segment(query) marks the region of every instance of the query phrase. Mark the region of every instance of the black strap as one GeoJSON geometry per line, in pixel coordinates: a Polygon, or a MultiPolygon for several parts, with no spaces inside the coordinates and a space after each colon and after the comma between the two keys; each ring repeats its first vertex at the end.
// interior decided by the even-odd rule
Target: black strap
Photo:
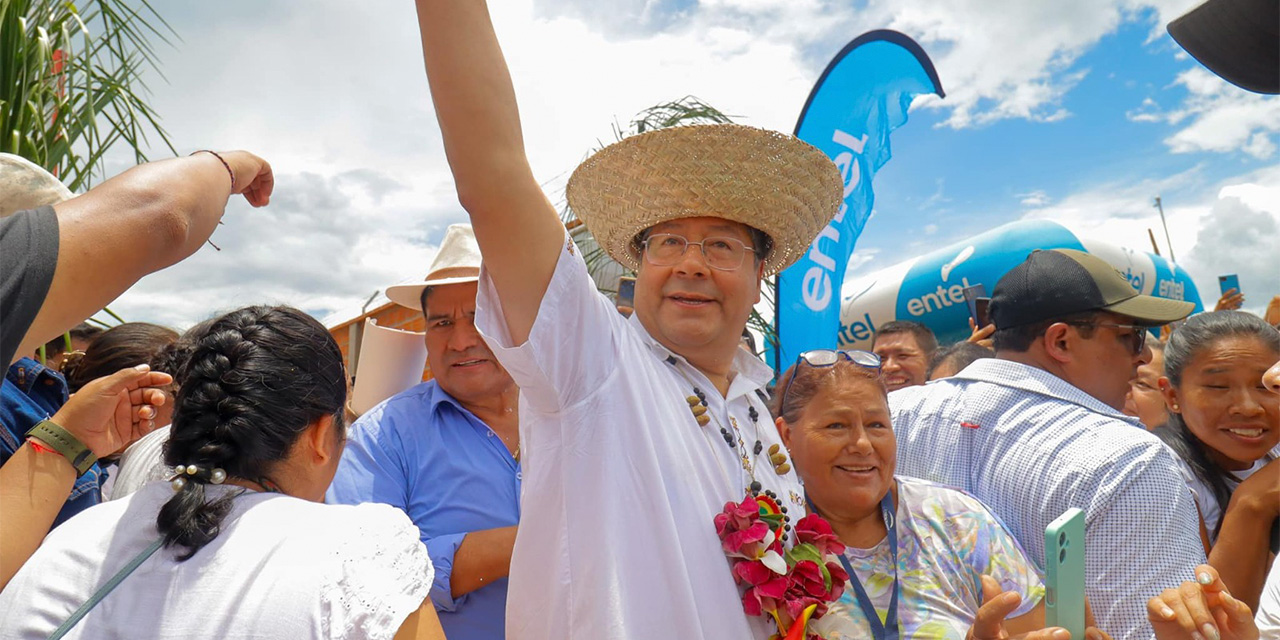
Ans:
{"type": "Polygon", "coordinates": [[[49,640],[58,640],[64,636],[107,595],[159,549],[163,544],[163,538],[158,539],[136,556],[100,588],[49,636],[49,640]]]}

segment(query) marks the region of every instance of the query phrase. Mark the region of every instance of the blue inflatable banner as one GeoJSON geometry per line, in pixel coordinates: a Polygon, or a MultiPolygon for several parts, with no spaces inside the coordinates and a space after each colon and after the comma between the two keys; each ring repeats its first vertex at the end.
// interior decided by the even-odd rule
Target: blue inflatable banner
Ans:
{"type": "Polygon", "coordinates": [[[831,61],[812,91],[796,125],[795,135],[827,153],[841,170],[844,181],[844,201],[833,221],[824,228],[801,259],[778,276],[775,303],[775,325],[779,338],[773,354],[773,364],[780,372],[790,366],[801,351],[816,348],[836,348],[840,324],[841,289],[849,258],[873,206],[872,177],[891,158],[889,134],[907,121],[908,107],[916,96],[930,93],[945,96],[932,62],[918,44],[902,33],[879,29],[855,38],[831,61]]]}

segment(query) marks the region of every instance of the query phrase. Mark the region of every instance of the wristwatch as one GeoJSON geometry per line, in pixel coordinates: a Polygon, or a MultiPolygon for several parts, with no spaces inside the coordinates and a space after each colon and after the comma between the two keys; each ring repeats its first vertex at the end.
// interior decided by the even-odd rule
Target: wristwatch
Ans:
{"type": "Polygon", "coordinates": [[[84,475],[97,461],[97,456],[77,438],[60,425],[50,420],[42,420],[26,433],[27,437],[37,439],[56,451],[69,461],[76,470],[78,477],[84,475]]]}

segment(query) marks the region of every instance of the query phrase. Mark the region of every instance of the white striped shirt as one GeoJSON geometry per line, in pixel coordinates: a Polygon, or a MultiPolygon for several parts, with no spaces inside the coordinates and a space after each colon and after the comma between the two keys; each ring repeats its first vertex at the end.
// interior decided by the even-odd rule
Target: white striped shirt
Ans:
{"type": "Polygon", "coordinates": [[[1086,593],[1099,627],[1119,640],[1153,637],[1145,610],[1146,600],[1193,577],[1195,566],[1205,561],[1192,497],[1171,450],[1131,419],[1063,380],[1043,370],[1003,359],[982,359],[951,378],[890,393],[892,421],[897,437],[898,473],[955,486],[972,493],[1000,517],[1031,558],[1043,570],[1045,527],[1069,508],[1080,508],[1086,513],[1086,593]]]}

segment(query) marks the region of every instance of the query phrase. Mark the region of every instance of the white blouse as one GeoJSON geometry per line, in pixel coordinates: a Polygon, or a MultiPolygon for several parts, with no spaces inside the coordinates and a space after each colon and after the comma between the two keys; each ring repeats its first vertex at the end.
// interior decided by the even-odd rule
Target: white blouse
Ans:
{"type": "MultiPolygon", "coordinates": [[[[402,512],[383,504],[326,505],[279,494],[249,492],[236,498],[218,536],[186,562],[176,562],[174,549],[161,548],[114,589],[65,637],[69,638],[182,638],[186,640],[285,638],[392,638],[405,619],[422,605],[432,580],[430,560],[416,528],[402,512]]],[[[174,492],[166,482],[150,483],[129,497],[91,507],[55,529],[0,595],[0,638],[45,639],[115,573],[158,538],[155,515],[174,492]]],[[[242,489],[224,485],[207,487],[211,494],[242,489]]]]}

